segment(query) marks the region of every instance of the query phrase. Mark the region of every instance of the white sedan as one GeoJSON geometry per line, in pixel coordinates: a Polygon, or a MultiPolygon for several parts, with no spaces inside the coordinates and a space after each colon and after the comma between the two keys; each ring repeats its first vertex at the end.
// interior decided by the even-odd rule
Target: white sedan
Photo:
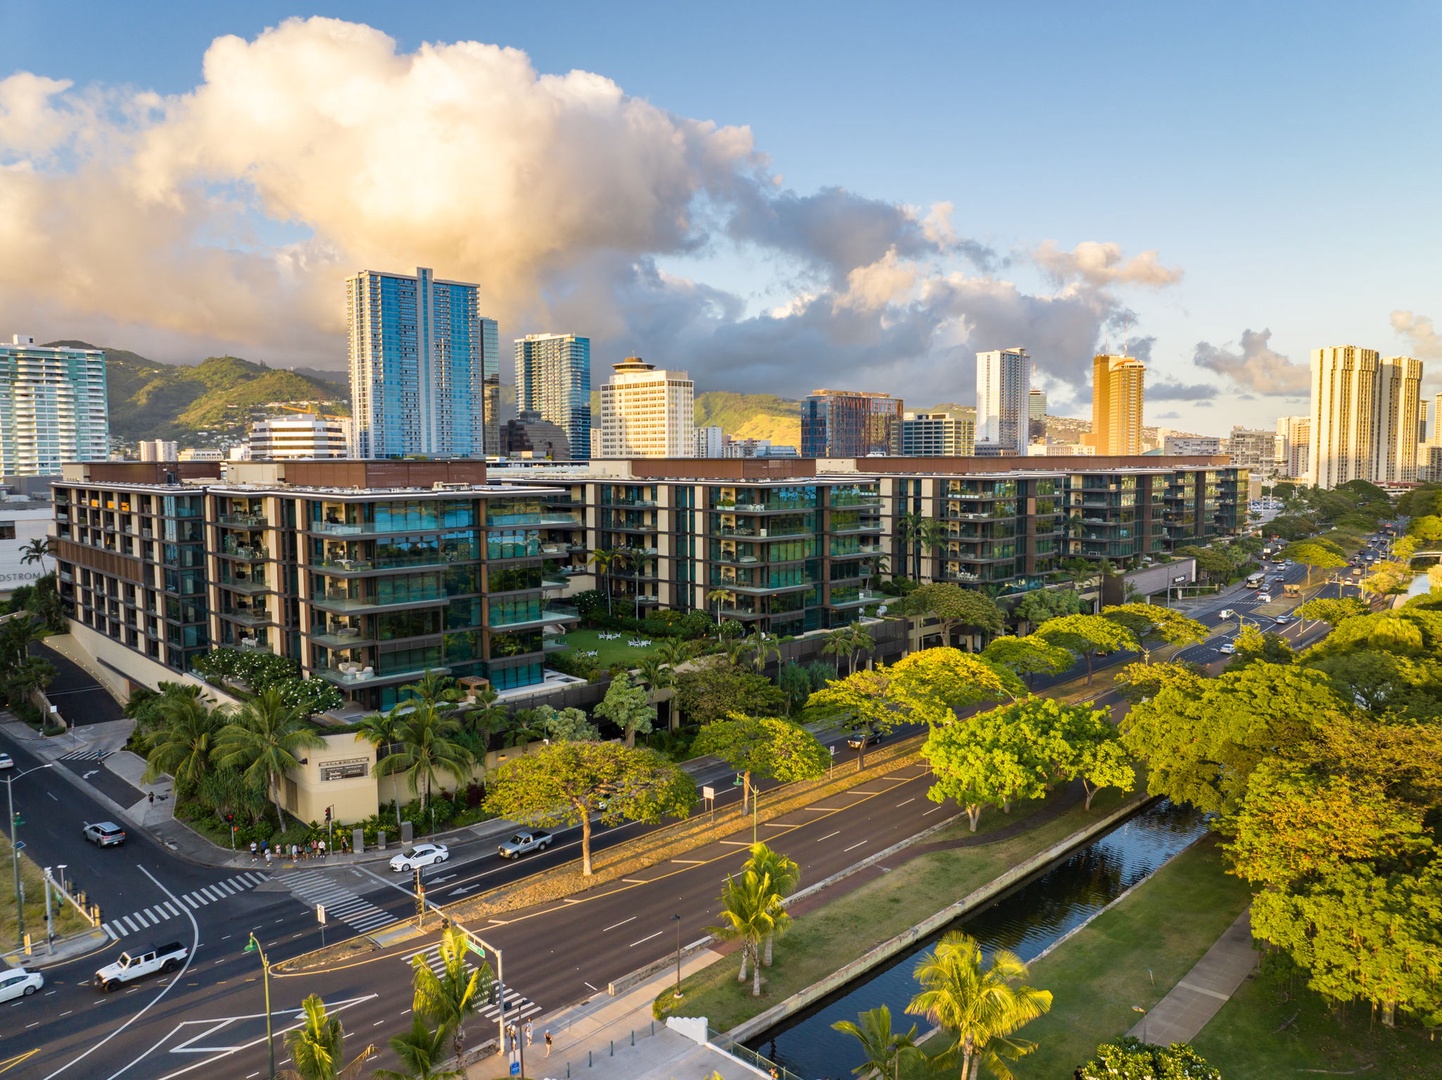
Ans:
{"type": "Polygon", "coordinates": [[[444,862],[450,857],[447,846],[443,844],[425,843],[416,845],[393,857],[390,862],[390,868],[396,872],[405,872],[426,866],[444,862]]]}
{"type": "Polygon", "coordinates": [[[1235,654],[1236,649],[1234,643],[1229,641],[1219,645],[1219,652],[1225,655],[1235,654]]]}
{"type": "Polygon", "coordinates": [[[0,752],[0,770],[10,769],[14,768],[14,761],[8,753],[0,752]]]}
{"type": "Polygon", "coordinates": [[[31,995],[44,986],[44,976],[38,972],[32,972],[19,968],[0,969],[0,1002],[31,995]]]}

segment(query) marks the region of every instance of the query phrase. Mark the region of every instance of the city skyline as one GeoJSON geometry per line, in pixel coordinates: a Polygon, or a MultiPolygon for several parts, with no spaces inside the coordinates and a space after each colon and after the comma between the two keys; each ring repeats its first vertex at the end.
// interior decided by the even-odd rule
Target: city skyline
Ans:
{"type": "MultiPolygon", "coordinates": [[[[1420,67],[1397,59],[1432,36],[1439,14],[1418,5],[1366,17],[1330,4],[1307,21],[1304,49],[1284,12],[1198,17],[1176,12],[1056,12],[1041,26],[1017,13],[928,11],[937,44],[962,35],[984,53],[1026,34],[1034,77],[1003,95],[915,62],[867,97],[804,57],[789,65],[767,63],[806,11],[730,13],[740,60],[765,77],[740,81],[701,65],[687,19],[653,19],[644,5],[609,21],[576,8],[565,20],[511,10],[480,21],[456,4],[401,14],[374,4],[315,8],[358,21],[283,22],[292,12],[263,2],[239,13],[201,4],[178,19],[80,4],[61,12],[22,2],[0,16],[19,63],[0,77],[0,155],[5,193],[38,224],[0,287],[0,316],[41,339],[80,338],[173,361],[226,351],[273,363],[340,369],[345,340],[329,297],[353,266],[435,266],[438,274],[480,284],[482,305],[511,337],[558,325],[591,335],[601,364],[636,353],[691,372],[699,391],[760,385],[797,400],[818,382],[844,389],[881,388],[920,405],[971,401],[969,355],[1022,343],[1057,414],[1086,416],[1091,356],[1121,349],[1148,364],[1149,423],[1222,435],[1235,420],[1257,428],[1306,410],[1307,358],[1313,348],[1354,340],[1428,361],[1442,349],[1431,322],[1439,225],[1423,195],[1430,147],[1406,169],[1382,169],[1383,156],[1423,122],[1420,67]],[[1071,95],[1075,58],[1100,41],[1131,50],[1115,74],[1091,73],[1093,94],[1071,95]],[[1397,73],[1384,85],[1316,84],[1309,72],[1340,55],[1397,73]],[[417,117],[441,115],[444,75],[466,96],[471,116],[436,139],[417,136],[417,117]],[[365,118],[328,112],[327,86],[341,76],[368,90],[365,118]],[[241,106],[263,87],[294,102],[282,127],[267,127],[241,106]],[[1377,169],[1316,169],[1328,146],[1345,142],[1377,169]],[[960,166],[982,144],[1013,162],[994,176],[960,166]],[[507,120],[555,108],[563,123],[527,126],[518,145],[507,120]],[[464,147],[511,146],[473,174],[464,147]],[[61,255],[89,264],[98,288],[80,288],[61,255]],[[817,85],[820,96],[798,109],[789,82],[817,85]],[[139,49],[109,50],[117,18],[139,49]],[[1124,160],[1126,168],[1091,168],[1098,154],[1124,160]],[[889,123],[887,110],[924,118],[917,124],[889,123]],[[660,36],[642,49],[635,28],[660,36]]],[[[935,48],[874,11],[844,9],[822,37],[864,35],[879,58],[935,48]]]]}

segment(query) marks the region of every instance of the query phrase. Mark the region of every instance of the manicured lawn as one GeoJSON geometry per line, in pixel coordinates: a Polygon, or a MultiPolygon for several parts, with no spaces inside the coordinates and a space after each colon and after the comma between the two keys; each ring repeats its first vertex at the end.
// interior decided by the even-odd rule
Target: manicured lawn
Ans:
{"type": "MultiPolygon", "coordinates": [[[[37,951],[43,953],[46,938],[44,877],[42,870],[22,851],[19,863],[24,897],[24,926],[31,935],[37,951]]],[[[3,871],[0,899],[0,950],[7,950],[16,946],[19,940],[17,929],[16,896],[12,871],[11,850],[8,836],[0,835],[0,867],[3,871]]],[[[56,894],[52,894],[52,911],[55,917],[55,933],[59,937],[90,928],[89,924],[66,902],[56,894]]],[[[72,869],[67,879],[67,887],[77,879],[81,885],[92,884],[83,877],[83,867],[72,869]]],[[[25,828],[23,824],[18,831],[23,842],[25,828]]],[[[28,815],[22,813],[22,822],[28,815]]]]}
{"type": "MultiPolygon", "coordinates": [[[[1129,795],[1109,788],[1098,795],[1089,814],[1079,804],[1031,830],[984,846],[930,852],[909,861],[816,910],[798,916],[791,930],[776,943],[773,967],[763,970],[763,994],[758,999],[750,994],[750,976],[744,985],[737,981],[739,955],[735,954],[683,980],[684,1001],[680,1010],[685,1016],[706,1015],[713,1030],[725,1031],[813,983],[992,880],[1015,865],[1118,807],[1129,795]]],[[[991,813],[982,815],[979,834],[1014,824],[1024,812],[1019,807],[1010,815],[991,813]]],[[[669,989],[657,998],[663,1011],[672,1003],[669,989]]]]}
{"type": "Polygon", "coordinates": [[[1094,1053],[1096,1045],[1128,1030],[1137,1019],[1133,1006],[1151,1009],[1192,967],[1245,908],[1250,898],[1246,883],[1225,874],[1215,839],[1209,835],[1182,853],[1054,951],[1031,964],[1030,984],[1054,993],[1052,1011],[1024,1028],[1018,1036],[1039,1043],[1038,1049],[1014,1066],[1019,1079],[1065,1077],[1094,1053]]]}
{"type": "Polygon", "coordinates": [[[626,643],[637,635],[630,631],[620,630],[621,638],[603,641],[599,636],[602,631],[592,629],[568,631],[564,637],[571,652],[596,651],[598,655],[594,658],[605,669],[616,663],[625,663],[633,668],[646,656],[653,652],[665,638],[650,638],[651,646],[647,648],[633,648],[626,643]]]}
{"type": "Polygon", "coordinates": [[[1428,1034],[1412,1021],[1390,1030],[1374,1020],[1367,1005],[1356,1003],[1331,1011],[1321,997],[1307,989],[1305,975],[1275,974],[1272,965],[1264,965],[1262,971],[1246,982],[1199,1035],[1192,1045],[1229,1080],[1265,1080],[1281,1076],[1355,1075],[1391,1080],[1442,1077],[1442,1041],[1430,1041],[1428,1034]]]}

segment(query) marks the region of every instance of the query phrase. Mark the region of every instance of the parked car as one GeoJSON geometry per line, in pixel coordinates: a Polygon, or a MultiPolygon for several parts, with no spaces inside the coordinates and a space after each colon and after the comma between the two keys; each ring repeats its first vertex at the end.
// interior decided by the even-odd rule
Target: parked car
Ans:
{"type": "Polygon", "coordinates": [[[84,838],[101,847],[118,845],[124,842],[126,838],[126,834],[115,822],[106,821],[98,823],[85,823],[83,831],[84,838]]]}
{"type": "Polygon", "coordinates": [[[447,861],[449,857],[448,847],[444,844],[432,843],[422,843],[407,849],[390,859],[390,868],[397,872],[406,872],[414,869],[447,861]]]}
{"type": "Polygon", "coordinates": [[[39,972],[31,972],[21,968],[0,969],[0,1002],[8,1001],[13,999],[32,995],[44,985],[43,975],[39,972]]]}
{"type": "Polygon", "coordinates": [[[8,753],[0,752],[0,770],[10,769],[14,768],[14,761],[8,753]]]}

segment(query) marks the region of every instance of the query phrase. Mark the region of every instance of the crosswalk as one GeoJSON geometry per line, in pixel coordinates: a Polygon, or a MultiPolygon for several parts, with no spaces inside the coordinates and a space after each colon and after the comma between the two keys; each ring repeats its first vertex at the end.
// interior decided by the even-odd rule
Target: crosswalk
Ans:
{"type": "Polygon", "coordinates": [[[101,927],[114,941],[130,934],[143,932],[167,920],[185,915],[186,909],[194,910],[212,903],[221,901],[269,880],[266,874],[248,872],[236,875],[222,882],[196,889],[179,897],[179,903],[170,900],[103,923],[101,927]]]}
{"type": "MultiPolygon", "coordinates": [[[[542,1009],[538,1004],[508,986],[504,997],[507,1022],[519,1023],[541,1013],[542,1009]]],[[[414,957],[421,956],[428,967],[439,976],[444,973],[444,965],[440,957],[438,944],[425,949],[409,953],[401,957],[408,969],[412,969],[414,957]]],[[[477,1009],[476,1015],[493,1023],[500,1019],[500,1007],[496,1004],[486,1004],[477,1009]]]]}
{"type": "Polygon", "coordinates": [[[60,756],[57,760],[64,761],[83,761],[100,760],[106,752],[92,749],[79,749],[71,751],[60,756]]]}
{"type": "Polygon", "coordinates": [[[310,905],[323,904],[328,919],[338,919],[362,934],[369,932],[396,921],[395,916],[346,888],[335,883],[329,875],[322,871],[309,870],[282,874],[279,879],[300,900],[310,905]]]}

